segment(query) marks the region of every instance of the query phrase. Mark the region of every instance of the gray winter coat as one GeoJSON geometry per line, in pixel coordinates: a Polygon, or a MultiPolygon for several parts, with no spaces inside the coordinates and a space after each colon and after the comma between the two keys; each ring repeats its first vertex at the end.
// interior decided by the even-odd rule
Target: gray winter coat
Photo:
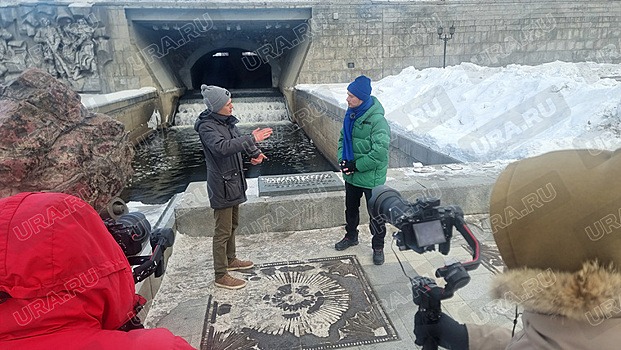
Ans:
{"type": "Polygon", "coordinates": [[[199,134],[205,156],[207,171],[207,185],[210,202],[210,206],[214,209],[223,209],[246,202],[247,198],[245,193],[247,186],[243,170],[243,163],[241,151],[246,152],[252,159],[262,152],[257,148],[253,135],[241,135],[235,124],[239,121],[236,117],[222,115],[204,110],[195,122],[194,128],[199,134]]]}

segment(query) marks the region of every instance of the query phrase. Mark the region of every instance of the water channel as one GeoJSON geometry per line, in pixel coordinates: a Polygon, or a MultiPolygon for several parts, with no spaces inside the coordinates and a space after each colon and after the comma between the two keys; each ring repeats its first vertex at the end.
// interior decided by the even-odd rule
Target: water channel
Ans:
{"type": "MultiPolygon", "coordinates": [[[[193,128],[194,120],[204,108],[201,99],[194,95],[181,101],[175,120],[175,126],[156,131],[146,140],[138,146],[132,163],[134,174],[130,182],[120,195],[126,201],[141,202],[145,204],[164,204],[175,194],[183,192],[189,183],[206,180],[206,170],[203,153],[198,135],[193,128]]],[[[263,175],[277,175],[336,170],[316,148],[303,130],[289,120],[283,97],[273,92],[233,92],[234,115],[240,119],[238,126],[243,133],[249,133],[257,127],[272,127],[274,131],[271,137],[261,143],[260,147],[269,159],[256,166],[251,165],[248,157],[244,154],[244,166],[246,177],[253,178],[263,175]]]]}

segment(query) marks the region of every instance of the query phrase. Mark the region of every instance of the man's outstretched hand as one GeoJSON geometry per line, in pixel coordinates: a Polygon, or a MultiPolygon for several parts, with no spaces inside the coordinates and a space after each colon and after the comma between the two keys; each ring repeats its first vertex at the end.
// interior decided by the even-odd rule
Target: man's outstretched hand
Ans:
{"type": "Polygon", "coordinates": [[[272,133],[272,128],[258,128],[254,130],[253,129],[252,133],[256,142],[260,142],[270,137],[272,133]]]}
{"type": "Polygon", "coordinates": [[[262,153],[260,153],[257,157],[253,158],[250,159],[252,165],[257,165],[261,163],[262,163],[263,160],[267,160],[268,158],[262,153]]]}

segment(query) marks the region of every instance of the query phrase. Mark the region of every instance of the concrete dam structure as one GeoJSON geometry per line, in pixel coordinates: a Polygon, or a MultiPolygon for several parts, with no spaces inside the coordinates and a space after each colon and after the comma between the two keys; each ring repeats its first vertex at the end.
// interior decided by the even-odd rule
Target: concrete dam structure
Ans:
{"type": "Polygon", "coordinates": [[[159,124],[171,123],[180,97],[204,83],[221,85],[230,88],[277,88],[283,93],[293,114],[299,109],[293,88],[297,84],[344,83],[363,73],[376,81],[412,65],[419,69],[470,62],[486,66],[500,66],[514,63],[532,65],[558,60],[621,63],[621,3],[616,1],[497,1],[475,0],[445,1],[350,1],[345,7],[340,1],[260,1],[238,0],[223,2],[179,1],[76,2],[75,1],[4,1],[0,8],[0,83],[12,79],[27,67],[39,67],[51,73],[81,93],[102,95],[151,88],[155,90],[132,96],[130,103],[104,101],[96,106],[102,111],[120,118],[137,139],[150,131],[145,124],[155,113],[159,124]],[[438,35],[441,27],[447,40],[443,42],[438,35]]]}
{"type": "MultiPolygon", "coordinates": [[[[350,0],[202,1],[194,0],[74,1],[4,0],[0,6],[0,85],[9,81],[31,66],[47,71],[79,92],[86,107],[121,120],[137,145],[176,122],[176,115],[188,125],[201,106],[200,97],[180,109],[180,103],[195,95],[201,84],[217,84],[233,90],[276,90],[289,117],[309,135],[318,149],[334,164],[338,137],[344,111],[342,107],[295,88],[299,84],[348,83],[362,73],[376,81],[412,66],[420,69],[471,62],[482,66],[535,65],[553,61],[621,63],[621,1],[449,0],[350,0]]],[[[149,301],[143,312],[150,312],[149,326],[166,327],[198,348],[206,349],[206,302],[213,292],[209,257],[213,220],[209,210],[209,198],[204,182],[192,182],[185,191],[168,202],[156,223],[158,227],[171,226],[180,234],[174,248],[177,261],[166,273],[170,280],[160,291],[161,279],[149,278],[136,287],[149,301]],[[149,311],[158,292],[160,300],[153,312],[149,311]]],[[[334,243],[342,237],[344,193],[340,191],[262,197],[258,179],[249,179],[248,200],[240,209],[240,242],[247,257],[260,264],[301,259],[334,257],[334,243]]],[[[410,200],[423,195],[442,197],[443,204],[458,204],[481,225],[477,232],[493,260],[500,261],[486,219],[491,188],[504,164],[454,164],[457,160],[419,144],[393,131],[387,184],[410,200]],[[422,173],[409,168],[414,160],[432,165],[422,173]]],[[[344,344],[362,349],[415,347],[411,326],[416,308],[412,305],[410,281],[401,276],[402,267],[392,254],[381,270],[371,264],[369,233],[365,226],[362,244],[347,251],[360,257],[373,289],[378,291],[376,306],[393,300],[387,313],[401,338],[385,345],[344,344]]],[[[462,301],[446,305],[452,314],[474,315],[475,305],[489,305],[482,291],[493,273],[481,268],[475,282],[458,295],[462,301]]],[[[426,272],[436,261],[432,258],[400,252],[409,274],[426,272]]],[[[258,326],[270,320],[263,313],[258,326]]],[[[369,220],[363,209],[361,223],[369,220]]],[[[242,314],[257,304],[248,303],[242,314]]],[[[364,300],[352,292],[352,300],[364,300]]],[[[501,314],[499,324],[509,317],[501,314]]]]}
{"type": "MultiPolygon", "coordinates": [[[[347,7],[339,1],[265,1],[236,0],[225,2],[182,1],[173,3],[165,1],[90,2],[50,1],[6,1],[0,7],[0,83],[11,80],[27,67],[40,67],[65,82],[83,95],[83,103],[90,109],[113,116],[124,123],[133,141],[138,144],[157,128],[172,125],[181,99],[196,93],[201,84],[216,84],[231,89],[268,89],[282,93],[289,117],[299,125],[334,166],[343,107],[296,89],[297,84],[347,83],[362,73],[377,81],[412,65],[418,69],[471,62],[484,66],[501,66],[514,63],[532,65],[558,60],[621,63],[621,1],[497,1],[477,0],[445,1],[351,1],[347,7]]],[[[414,161],[430,164],[456,163],[455,159],[414,142],[393,130],[389,167],[411,166],[414,161]]]]}

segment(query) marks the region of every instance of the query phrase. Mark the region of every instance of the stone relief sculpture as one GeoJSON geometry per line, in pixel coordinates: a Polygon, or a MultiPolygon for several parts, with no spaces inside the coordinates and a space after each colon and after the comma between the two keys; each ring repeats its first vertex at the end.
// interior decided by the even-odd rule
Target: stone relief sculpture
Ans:
{"type": "Polygon", "coordinates": [[[95,73],[97,72],[97,67],[95,57],[94,29],[88,25],[85,19],[80,18],[75,25],[70,27],[71,31],[76,39],[76,44],[79,48],[79,49],[76,55],[77,69],[78,72],[85,71],[95,73]]]}
{"type": "Polygon", "coordinates": [[[23,40],[13,40],[13,34],[5,28],[0,27],[0,82],[11,70],[16,70],[20,72],[27,68],[26,64],[28,55],[27,50],[27,46],[23,40]]]}
{"type": "Polygon", "coordinates": [[[0,69],[0,84],[18,75],[28,67],[37,67],[64,81],[77,91],[101,91],[99,73],[101,66],[109,61],[111,56],[108,40],[103,23],[92,14],[81,13],[74,15],[69,7],[40,6],[38,7],[24,7],[11,9],[13,13],[20,13],[9,21],[5,20],[10,16],[7,9],[0,9],[0,69]]]}
{"type": "Polygon", "coordinates": [[[42,57],[43,68],[54,77],[59,77],[63,75],[60,73],[65,71],[62,67],[62,61],[58,55],[58,49],[60,48],[61,38],[57,28],[53,27],[49,19],[44,17],[40,21],[40,26],[36,30],[33,41],[40,45],[40,50],[37,51],[41,53],[42,57]]]}
{"type": "Polygon", "coordinates": [[[11,54],[9,50],[8,41],[12,38],[12,34],[5,29],[0,27],[0,77],[4,76],[8,69],[7,65],[4,61],[10,58],[11,54]]]}

